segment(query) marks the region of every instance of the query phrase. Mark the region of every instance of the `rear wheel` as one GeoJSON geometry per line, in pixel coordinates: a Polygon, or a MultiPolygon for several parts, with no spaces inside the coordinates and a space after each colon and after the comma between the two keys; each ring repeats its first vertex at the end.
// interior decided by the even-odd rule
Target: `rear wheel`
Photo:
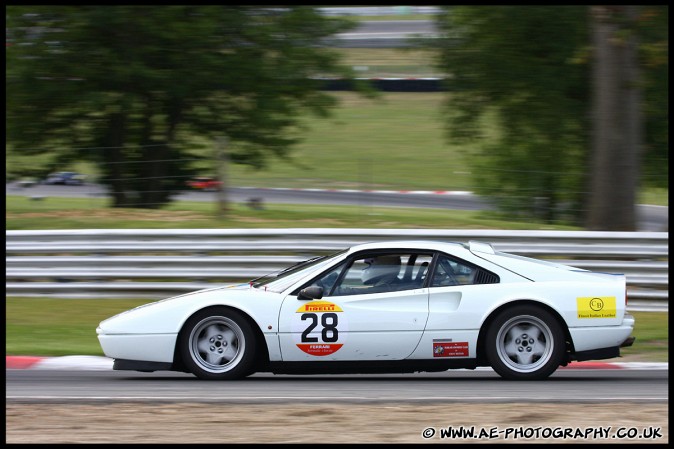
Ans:
{"type": "Polygon", "coordinates": [[[179,346],[183,362],[189,371],[201,379],[211,379],[218,380],[242,378],[252,373],[254,362],[256,344],[254,331],[248,321],[238,312],[220,307],[202,310],[191,317],[185,324],[179,338],[179,346]]]}
{"type": "Polygon", "coordinates": [[[535,380],[547,378],[557,369],[562,362],[566,349],[564,333],[559,321],[548,311],[538,306],[520,305],[505,310],[499,313],[492,323],[486,334],[486,353],[488,360],[492,367],[498,374],[507,379],[522,380],[535,380]]]}

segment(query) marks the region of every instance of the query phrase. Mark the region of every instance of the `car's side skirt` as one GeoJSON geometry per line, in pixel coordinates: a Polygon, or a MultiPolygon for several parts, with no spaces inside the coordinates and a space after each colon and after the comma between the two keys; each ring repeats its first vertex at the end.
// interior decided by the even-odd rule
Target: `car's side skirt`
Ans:
{"type": "Polygon", "coordinates": [[[580,351],[570,354],[569,361],[575,361],[600,360],[618,357],[620,357],[620,349],[619,345],[614,347],[603,348],[591,350],[580,351]]]}
{"type": "Polygon", "coordinates": [[[144,361],[120,359],[115,359],[113,363],[113,370],[127,370],[144,372],[165,371],[170,371],[174,370],[174,365],[169,362],[158,362],[144,361]]]}
{"type": "Polygon", "coordinates": [[[477,360],[466,358],[465,359],[445,360],[398,360],[376,361],[346,361],[312,362],[270,362],[268,370],[275,374],[356,374],[379,373],[403,373],[426,372],[436,372],[459,368],[472,369],[477,368],[477,360]]]}
{"type": "MultiPolygon", "coordinates": [[[[379,373],[403,373],[426,372],[439,372],[451,369],[476,369],[477,361],[471,358],[453,360],[411,360],[379,361],[341,361],[319,362],[271,362],[264,366],[259,367],[258,372],[271,372],[275,374],[356,374],[379,373]]],[[[113,370],[125,370],[145,372],[164,371],[185,371],[171,363],[118,359],[114,359],[113,370]]]]}

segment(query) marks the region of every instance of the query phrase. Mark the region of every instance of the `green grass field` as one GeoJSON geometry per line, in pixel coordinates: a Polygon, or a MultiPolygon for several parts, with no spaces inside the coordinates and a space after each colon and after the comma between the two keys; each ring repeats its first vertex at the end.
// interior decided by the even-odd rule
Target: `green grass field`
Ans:
{"type": "MultiPolygon", "coordinates": [[[[333,116],[328,118],[302,117],[303,128],[300,133],[301,141],[295,146],[290,159],[271,158],[266,170],[256,171],[240,165],[230,164],[227,168],[228,184],[235,186],[326,188],[364,189],[451,190],[473,190],[472,177],[466,163],[474,147],[448,143],[444,135],[444,123],[440,106],[445,96],[435,93],[383,93],[376,99],[364,98],[350,92],[335,92],[341,105],[333,111],[333,116]]],[[[204,175],[214,175],[214,164],[209,161],[196,164],[204,175]]],[[[202,145],[214,146],[209,142],[200,141],[202,145]]],[[[233,145],[228,151],[236,151],[233,145]]]]}
{"type": "Polygon", "coordinates": [[[487,211],[467,211],[436,209],[394,208],[379,208],[366,205],[343,206],[280,204],[266,204],[263,210],[254,210],[242,204],[231,203],[231,209],[224,218],[219,218],[215,203],[178,201],[161,210],[129,209],[114,209],[106,207],[107,200],[96,198],[63,198],[51,197],[36,202],[25,196],[6,196],[6,230],[78,229],[195,228],[283,228],[294,227],[371,228],[512,229],[571,230],[576,229],[568,226],[537,224],[499,220],[487,211]]]}
{"type": "Polygon", "coordinates": [[[392,48],[388,49],[368,48],[337,49],[341,55],[344,64],[353,68],[358,78],[406,78],[410,77],[427,78],[441,78],[447,75],[435,66],[434,54],[429,50],[406,48],[392,48]]]}
{"type": "MultiPolygon", "coordinates": [[[[67,355],[103,355],[96,336],[95,330],[99,322],[120,312],[152,301],[148,300],[116,299],[60,299],[50,298],[6,297],[6,355],[62,356],[67,355]]],[[[645,361],[668,362],[668,313],[652,312],[634,312],[636,323],[634,334],[638,338],[633,346],[622,350],[623,355],[637,355],[645,361]]]]}
{"type": "MultiPolygon", "coordinates": [[[[271,158],[265,170],[255,170],[231,163],[227,168],[228,184],[232,186],[356,189],[392,190],[450,190],[473,191],[475,187],[469,162],[477,150],[475,146],[455,144],[446,138],[444,117],[440,108],[446,94],[436,93],[382,93],[378,99],[367,99],[350,92],[334,92],[341,102],[331,118],[304,117],[302,121],[301,142],[294,147],[290,159],[271,158]]],[[[7,145],[6,172],[10,180],[24,167],[46,166],[50,156],[27,156],[7,145]]],[[[640,191],[638,202],[659,205],[668,205],[668,189],[645,188],[640,191]]],[[[79,161],[58,168],[58,170],[72,170],[87,174],[92,182],[100,175],[98,169],[90,163],[79,161]]],[[[194,163],[200,174],[210,176],[215,175],[215,166],[212,159],[194,163]]],[[[205,144],[205,149],[194,149],[193,153],[212,156],[214,142],[195,139],[195,147],[205,144]]],[[[356,53],[352,56],[355,64],[359,57],[356,53]]],[[[359,56],[367,61],[368,55],[359,56]]]]}

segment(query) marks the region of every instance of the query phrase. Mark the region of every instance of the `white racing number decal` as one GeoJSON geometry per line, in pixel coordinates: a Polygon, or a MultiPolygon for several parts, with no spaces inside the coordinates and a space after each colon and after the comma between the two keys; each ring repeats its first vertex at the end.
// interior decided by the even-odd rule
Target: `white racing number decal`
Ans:
{"type": "Polygon", "coordinates": [[[297,347],[305,353],[315,356],[326,356],[334,353],[342,347],[346,338],[348,327],[344,312],[338,305],[325,301],[313,301],[303,305],[297,310],[292,322],[292,331],[297,347]]]}

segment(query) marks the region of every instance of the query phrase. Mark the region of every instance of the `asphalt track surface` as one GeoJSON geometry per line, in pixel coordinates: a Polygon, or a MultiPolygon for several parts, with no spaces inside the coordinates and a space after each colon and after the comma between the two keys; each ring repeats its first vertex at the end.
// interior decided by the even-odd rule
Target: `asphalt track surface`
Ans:
{"type": "Polygon", "coordinates": [[[6,370],[6,443],[163,443],[175,444],[302,443],[490,443],[668,443],[668,371],[659,363],[655,369],[560,369],[545,381],[517,382],[503,380],[490,370],[456,370],[438,373],[320,376],[280,376],[257,374],[239,381],[201,381],[188,374],[163,372],[153,373],[122,372],[109,370],[11,369],[6,370]]]}
{"type": "Polygon", "coordinates": [[[543,403],[605,403],[619,402],[668,403],[668,369],[560,369],[545,381],[506,381],[489,369],[467,370],[453,370],[436,373],[350,375],[317,375],[305,376],[258,373],[239,381],[202,381],[190,374],[167,372],[144,373],[132,371],[54,369],[46,370],[6,370],[6,402],[32,403],[149,402],[171,402],[262,403],[290,404],[303,403],[373,403],[394,401],[400,403],[445,403],[449,402],[498,403],[524,402],[543,403]]]}

